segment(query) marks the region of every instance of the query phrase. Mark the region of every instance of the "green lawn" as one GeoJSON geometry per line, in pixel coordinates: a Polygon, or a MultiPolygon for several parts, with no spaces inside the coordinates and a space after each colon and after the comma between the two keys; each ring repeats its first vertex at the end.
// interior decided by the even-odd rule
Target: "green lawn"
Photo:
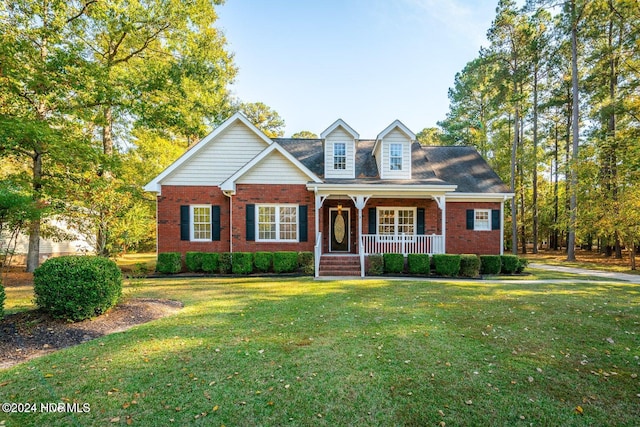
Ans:
{"type": "MultiPolygon", "coordinates": [[[[583,282],[533,285],[524,283],[495,284],[487,281],[439,283],[377,280],[327,281],[252,278],[248,279],[170,279],[135,281],[126,288],[126,295],[178,299],[186,304],[181,313],[0,371],[0,400],[16,402],[74,402],[90,404],[88,414],[0,414],[0,425],[127,425],[332,425],[506,425],[637,425],[640,414],[640,286],[624,283],[598,284],[583,282]]],[[[7,304],[11,310],[12,291],[9,287],[7,304]]]]}

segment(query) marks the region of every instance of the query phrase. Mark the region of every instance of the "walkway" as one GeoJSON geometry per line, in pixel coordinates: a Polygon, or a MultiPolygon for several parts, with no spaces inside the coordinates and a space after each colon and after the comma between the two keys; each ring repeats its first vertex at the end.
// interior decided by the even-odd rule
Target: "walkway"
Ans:
{"type": "Polygon", "coordinates": [[[579,274],[603,278],[604,279],[612,279],[625,281],[636,284],[640,284],[640,275],[631,274],[587,269],[562,266],[534,263],[530,263],[528,267],[536,269],[561,272],[566,273],[579,274]]]}

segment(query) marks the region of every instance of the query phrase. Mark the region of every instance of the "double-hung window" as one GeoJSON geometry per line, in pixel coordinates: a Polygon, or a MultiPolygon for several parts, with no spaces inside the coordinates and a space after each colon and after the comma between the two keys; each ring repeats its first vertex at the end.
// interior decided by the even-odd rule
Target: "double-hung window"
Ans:
{"type": "Polygon", "coordinates": [[[298,205],[257,205],[258,214],[257,229],[257,241],[289,241],[293,242],[298,241],[298,205]]]}
{"type": "Polygon", "coordinates": [[[402,171],[403,152],[403,148],[402,144],[392,143],[389,149],[389,160],[390,170],[395,171],[402,171]]]}
{"type": "Polygon", "coordinates": [[[491,223],[491,210],[487,209],[475,209],[474,212],[474,230],[492,230],[491,223]]]}
{"type": "Polygon", "coordinates": [[[378,208],[378,236],[390,236],[411,235],[415,234],[416,208],[378,208]]]}
{"type": "Polygon", "coordinates": [[[333,144],[333,158],[334,164],[333,166],[334,170],[346,170],[346,143],[341,142],[337,142],[333,144]]]}
{"type": "Polygon", "coordinates": [[[211,205],[191,205],[191,216],[192,220],[191,235],[193,241],[210,241],[212,238],[211,231],[212,233],[211,225],[212,227],[211,216],[211,205]]]}

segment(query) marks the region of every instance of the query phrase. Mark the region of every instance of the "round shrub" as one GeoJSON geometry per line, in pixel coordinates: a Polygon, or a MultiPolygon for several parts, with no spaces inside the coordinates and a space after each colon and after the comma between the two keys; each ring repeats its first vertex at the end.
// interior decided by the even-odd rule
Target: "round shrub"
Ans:
{"type": "Polygon", "coordinates": [[[273,267],[275,273],[289,273],[293,272],[297,269],[298,263],[298,256],[297,252],[286,251],[274,252],[273,267]]]}
{"type": "Polygon", "coordinates": [[[90,318],[103,313],[116,304],[122,292],[122,277],[120,269],[112,260],[103,257],[87,256],[63,256],[47,260],[34,271],[34,283],[35,303],[42,309],[50,313],[55,317],[75,321],[90,318]]]}
{"type": "Polygon", "coordinates": [[[165,253],[158,253],[157,258],[156,271],[160,273],[170,274],[174,274],[182,272],[182,259],[181,253],[177,252],[167,252],[165,253]]]}
{"type": "Polygon", "coordinates": [[[460,270],[461,256],[452,254],[435,254],[433,257],[436,274],[443,276],[457,276],[460,270]]]}
{"type": "Polygon", "coordinates": [[[219,268],[219,253],[201,253],[202,265],[202,270],[207,273],[218,272],[219,268]]]}
{"type": "Polygon", "coordinates": [[[404,258],[403,254],[395,253],[383,253],[384,265],[384,272],[393,274],[402,273],[404,269],[404,258]]]}
{"type": "Polygon", "coordinates": [[[2,284],[2,280],[0,276],[0,320],[3,319],[4,315],[4,304],[6,297],[4,287],[2,284]]]}
{"type": "Polygon", "coordinates": [[[257,271],[264,273],[268,272],[272,269],[273,261],[273,252],[256,252],[253,254],[254,260],[253,259],[254,265],[257,271]]]}
{"type": "Polygon", "coordinates": [[[185,257],[185,262],[188,272],[197,272],[202,270],[202,257],[203,253],[199,252],[186,252],[185,257]]]}
{"type": "Polygon", "coordinates": [[[301,273],[308,275],[313,275],[315,272],[315,267],[314,252],[303,251],[305,252],[298,252],[298,268],[301,273]]]}
{"type": "Polygon", "coordinates": [[[480,255],[481,265],[481,274],[490,275],[496,275],[500,273],[501,269],[501,263],[502,263],[500,255],[480,255]]]}
{"type": "Polygon", "coordinates": [[[253,253],[247,252],[236,252],[232,254],[232,274],[245,275],[252,273],[253,269],[253,253]]]}
{"type": "Polygon", "coordinates": [[[379,276],[383,274],[384,270],[384,260],[382,254],[373,254],[368,256],[368,266],[367,275],[374,276],[379,276]]]}
{"type": "Polygon", "coordinates": [[[480,259],[477,255],[473,254],[462,254],[460,261],[460,276],[467,277],[478,277],[480,272],[480,259]]]}
{"type": "Polygon", "coordinates": [[[218,270],[220,274],[229,274],[232,270],[232,254],[228,252],[222,252],[224,253],[219,253],[218,260],[218,270]]]}
{"type": "Polygon", "coordinates": [[[519,265],[519,260],[518,256],[514,255],[502,255],[501,258],[502,264],[501,273],[506,274],[511,274],[515,273],[519,265]]]}
{"type": "Polygon", "coordinates": [[[427,254],[408,254],[407,257],[408,270],[410,274],[429,275],[430,271],[430,256],[427,254]]]}

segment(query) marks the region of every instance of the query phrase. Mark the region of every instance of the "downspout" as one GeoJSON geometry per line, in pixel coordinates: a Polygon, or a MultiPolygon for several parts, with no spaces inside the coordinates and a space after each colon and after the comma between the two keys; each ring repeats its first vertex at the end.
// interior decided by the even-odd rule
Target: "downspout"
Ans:
{"type": "Polygon", "coordinates": [[[223,194],[228,197],[230,202],[229,209],[229,230],[230,228],[229,235],[229,252],[233,254],[233,213],[232,215],[233,209],[232,196],[234,195],[234,191],[230,190],[226,190],[222,192],[224,193],[223,194]]]}

